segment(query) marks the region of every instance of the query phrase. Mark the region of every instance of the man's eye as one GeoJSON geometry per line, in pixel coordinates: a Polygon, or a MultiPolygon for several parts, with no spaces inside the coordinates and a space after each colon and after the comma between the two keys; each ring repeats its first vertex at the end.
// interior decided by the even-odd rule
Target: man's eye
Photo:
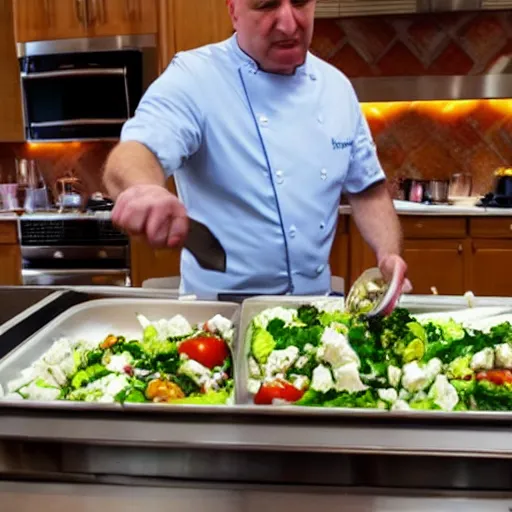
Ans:
{"type": "Polygon", "coordinates": [[[311,3],[311,0],[292,0],[292,4],[295,6],[300,7],[304,6],[307,4],[311,3]]]}
{"type": "Polygon", "coordinates": [[[257,2],[256,1],[255,8],[257,10],[269,10],[277,8],[279,5],[279,1],[277,0],[270,0],[264,1],[266,0],[261,0],[257,2]]]}

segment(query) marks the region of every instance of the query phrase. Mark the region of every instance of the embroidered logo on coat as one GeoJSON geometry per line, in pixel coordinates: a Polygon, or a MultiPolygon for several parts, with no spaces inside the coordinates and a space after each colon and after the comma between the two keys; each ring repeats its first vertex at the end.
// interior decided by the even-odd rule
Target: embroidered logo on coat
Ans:
{"type": "Polygon", "coordinates": [[[353,145],[353,141],[347,141],[349,140],[344,141],[340,141],[333,138],[332,139],[332,144],[333,150],[342,150],[352,146],[353,145]]]}

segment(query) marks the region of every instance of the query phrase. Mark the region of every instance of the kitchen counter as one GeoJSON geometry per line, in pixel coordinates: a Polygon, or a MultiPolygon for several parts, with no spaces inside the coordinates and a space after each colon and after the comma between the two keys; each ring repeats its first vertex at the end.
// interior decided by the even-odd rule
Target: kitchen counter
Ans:
{"type": "MultiPolygon", "coordinates": [[[[473,206],[474,207],[449,205],[432,205],[420,204],[406,201],[394,200],[395,210],[401,215],[440,216],[464,216],[487,217],[497,216],[504,217],[508,217],[512,216],[512,208],[488,208],[473,206]]],[[[351,207],[348,205],[341,205],[338,212],[343,215],[351,215],[351,207]]]]}
{"type": "Polygon", "coordinates": [[[0,212],[0,222],[5,221],[11,221],[9,222],[16,221],[18,217],[18,215],[17,214],[9,212],[0,212]]]}

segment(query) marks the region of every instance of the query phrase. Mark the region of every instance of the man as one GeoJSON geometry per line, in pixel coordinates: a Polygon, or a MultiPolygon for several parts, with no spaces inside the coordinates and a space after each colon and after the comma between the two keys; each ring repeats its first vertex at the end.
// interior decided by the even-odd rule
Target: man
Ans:
{"type": "Polygon", "coordinates": [[[341,192],[347,193],[358,228],[377,255],[379,266],[388,280],[396,268],[406,269],[400,255],[401,237],[399,223],[384,182],[385,176],[377,157],[375,147],[351,84],[341,72],[312,55],[308,50],[312,38],[316,0],[226,0],[236,33],[224,42],[177,54],[165,72],[152,84],[141,101],[134,118],[125,123],[120,143],[109,156],[103,180],[116,203],[113,213],[114,222],[131,233],[144,234],[154,247],[181,246],[188,231],[187,215],[207,225],[227,250],[227,273],[203,270],[188,251],[183,250],[181,265],[182,291],[210,299],[221,292],[315,295],[330,292],[329,254],[335,231],[341,192]],[[179,199],[164,188],[167,176],[175,176],[179,199]]]}

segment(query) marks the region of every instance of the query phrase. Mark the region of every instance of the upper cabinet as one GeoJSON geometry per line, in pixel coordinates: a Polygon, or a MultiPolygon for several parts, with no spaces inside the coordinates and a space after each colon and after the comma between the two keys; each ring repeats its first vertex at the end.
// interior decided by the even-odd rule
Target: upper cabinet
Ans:
{"type": "Polygon", "coordinates": [[[2,113],[0,116],[0,141],[16,142],[24,140],[21,100],[20,77],[18,63],[16,55],[13,25],[13,17],[12,4],[11,0],[0,0],[0,102],[2,106],[2,113]]]}
{"type": "Polygon", "coordinates": [[[176,52],[192,49],[204,45],[221,41],[231,36],[234,31],[228,12],[225,0],[159,0],[159,23],[161,67],[165,68],[176,52]]]}
{"type": "Polygon", "coordinates": [[[156,0],[14,0],[16,36],[16,40],[20,42],[72,38],[134,34],[155,33],[157,29],[156,0]]]}

